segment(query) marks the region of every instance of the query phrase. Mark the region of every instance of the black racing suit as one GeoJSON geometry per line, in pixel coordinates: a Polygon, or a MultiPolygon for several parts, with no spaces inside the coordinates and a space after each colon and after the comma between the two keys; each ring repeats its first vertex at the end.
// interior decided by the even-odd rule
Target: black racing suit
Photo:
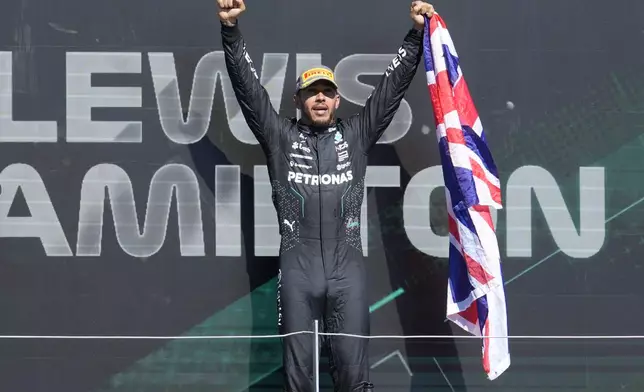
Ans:
{"type": "MultiPolygon", "coordinates": [[[[259,81],[238,26],[230,27],[222,25],[222,37],[228,74],[245,119],[266,154],[273,201],[280,225],[281,243],[277,301],[280,333],[312,330],[313,320],[319,320],[325,332],[369,335],[369,307],[360,231],[360,212],[364,194],[364,181],[367,164],[367,155],[391,122],[415,74],[422,55],[422,31],[410,29],[396,55],[359,113],[324,128],[309,127],[294,119],[280,117],[271,104],[269,96],[259,81]]],[[[326,341],[330,356],[330,368],[336,391],[361,391],[371,389],[367,352],[368,340],[363,338],[332,336],[326,341]]],[[[313,341],[310,333],[285,337],[283,356],[286,390],[290,392],[308,392],[313,390],[313,341]]]]}

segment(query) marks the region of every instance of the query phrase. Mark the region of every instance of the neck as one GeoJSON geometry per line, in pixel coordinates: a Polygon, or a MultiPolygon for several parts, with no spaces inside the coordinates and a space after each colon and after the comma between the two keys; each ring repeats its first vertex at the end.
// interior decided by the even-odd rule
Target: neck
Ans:
{"type": "Polygon", "coordinates": [[[327,124],[314,124],[311,120],[311,119],[304,115],[300,118],[299,122],[302,124],[314,129],[319,128],[327,128],[333,126],[335,123],[335,119],[331,119],[329,123],[327,124]]]}

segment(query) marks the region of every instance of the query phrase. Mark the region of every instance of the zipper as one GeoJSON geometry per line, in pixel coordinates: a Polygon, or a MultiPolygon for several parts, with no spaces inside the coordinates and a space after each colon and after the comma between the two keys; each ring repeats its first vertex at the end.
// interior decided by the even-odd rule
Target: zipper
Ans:
{"type": "Polygon", "coordinates": [[[317,167],[318,185],[319,214],[319,218],[318,221],[320,225],[319,227],[320,237],[320,247],[322,262],[322,267],[324,271],[325,279],[325,285],[326,283],[326,271],[324,259],[323,233],[323,201],[321,185],[320,176],[321,174],[319,141],[320,141],[318,133],[313,133],[315,140],[315,147],[317,167]]]}

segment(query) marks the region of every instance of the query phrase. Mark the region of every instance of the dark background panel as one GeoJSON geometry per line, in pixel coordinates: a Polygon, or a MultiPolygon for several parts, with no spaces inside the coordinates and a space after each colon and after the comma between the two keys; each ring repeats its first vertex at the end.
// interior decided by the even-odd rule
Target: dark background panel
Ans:
{"type": "MultiPolygon", "coordinates": [[[[222,50],[215,2],[60,0],[4,1],[0,18],[0,51],[13,53],[13,114],[13,120],[58,122],[58,143],[0,143],[0,169],[19,162],[32,166],[42,178],[71,248],[75,250],[82,178],[92,166],[106,162],[120,166],[132,180],[139,221],[144,221],[151,176],[166,163],[181,163],[193,169],[199,181],[206,257],[180,257],[176,207],[172,206],[165,243],[159,252],[145,260],[126,255],[118,244],[109,206],[105,209],[101,257],[47,257],[38,239],[0,238],[0,335],[143,335],[160,336],[276,333],[275,288],[277,258],[255,256],[253,166],[265,164],[260,148],[238,142],[230,133],[220,82],[217,86],[208,135],[194,145],[176,145],[166,138],[159,121],[148,57],[149,52],[168,52],[174,55],[183,109],[187,111],[196,63],[209,52],[222,50]],[[141,52],[141,75],[94,76],[94,84],[143,87],[143,109],[94,110],[94,119],[143,121],[143,144],[75,144],[66,142],[66,54],[74,51],[141,52]],[[215,257],[214,173],[216,165],[240,165],[241,173],[243,246],[241,257],[215,257]]],[[[588,258],[574,258],[561,251],[534,196],[532,200],[532,256],[507,258],[507,210],[499,211],[498,230],[503,260],[510,330],[513,335],[641,335],[644,273],[641,258],[644,235],[642,197],[644,85],[643,22],[644,3],[632,0],[610,4],[593,0],[467,1],[434,3],[448,25],[500,171],[506,203],[510,175],[528,164],[544,168],[555,178],[574,223],[579,228],[579,171],[582,166],[604,167],[606,235],[600,251],[588,258]]],[[[1,339],[0,344],[0,390],[7,391],[253,391],[279,391],[280,348],[277,341],[139,340],[85,340],[1,339]]],[[[638,341],[517,340],[512,342],[513,365],[498,381],[488,382],[482,376],[476,340],[374,341],[371,355],[372,365],[398,350],[401,355],[374,369],[374,378],[382,391],[459,390],[602,391],[643,390],[638,364],[644,355],[638,341]]],[[[424,73],[421,69],[406,96],[414,117],[407,135],[390,145],[377,145],[369,164],[400,166],[401,187],[368,190],[370,296],[374,304],[388,295],[391,301],[372,310],[373,333],[403,335],[450,335],[463,333],[445,320],[447,260],[417,251],[406,235],[402,210],[404,193],[411,178],[425,168],[439,164],[424,73]]],[[[289,53],[280,114],[295,115],[291,97],[297,53],[321,53],[323,63],[332,67],[351,54],[394,54],[410,24],[407,3],[378,0],[346,2],[250,2],[240,24],[259,72],[264,53],[289,53]]],[[[431,196],[431,224],[436,233],[445,233],[444,197],[437,192],[431,196]]],[[[29,216],[26,200],[20,194],[11,206],[11,216],[29,216]]],[[[359,107],[345,100],[339,114],[348,116],[359,107]]],[[[363,76],[360,81],[373,84],[375,77],[363,76]]]]}

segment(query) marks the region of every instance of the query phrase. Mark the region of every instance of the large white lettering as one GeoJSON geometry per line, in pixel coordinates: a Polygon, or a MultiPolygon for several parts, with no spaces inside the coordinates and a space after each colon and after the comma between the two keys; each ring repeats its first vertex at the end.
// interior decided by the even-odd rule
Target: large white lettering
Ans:
{"type": "MultiPolygon", "coordinates": [[[[81,197],[81,217],[77,247],[80,255],[100,255],[101,226],[89,224],[99,211],[89,205],[100,200],[106,187],[114,205],[119,241],[127,253],[134,255],[154,254],[163,243],[173,189],[177,190],[177,205],[181,207],[182,255],[203,255],[203,243],[196,239],[203,234],[195,210],[188,208],[189,201],[198,206],[198,186],[192,171],[181,165],[163,167],[155,176],[165,180],[151,183],[145,228],[142,235],[138,229],[129,179],[125,173],[115,165],[98,165],[87,173],[81,197]],[[122,183],[110,183],[96,177],[99,171],[110,174],[122,183]],[[123,207],[113,199],[117,196],[127,200],[123,207]],[[156,205],[156,197],[168,198],[156,205]]],[[[569,256],[581,258],[592,256],[600,250],[605,240],[605,206],[604,173],[602,168],[580,168],[579,221],[578,230],[554,178],[543,167],[527,166],[518,169],[508,180],[506,200],[508,257],[532,257],[532,193],[536,196],[556,244],[569,256]]],[[[95,109],[142,108],[143,87],[97,87],[91,82],[94,74],[135,74],[142,79],[142,52],[67,52],[66,61],[67,140],[71,142],[138,143],[143,140],[141,121],[94,121],[91,114],[95,109]]],[[[149,53],[149,64],[162,127],[169,139],[178,144],[194,143],[204,136],[210,124],[217,79],[221,81],[228,122],[233,135],[243,143],[256,144],[256,140],[245,123],[228,78],[223,53],[218,51],[206,54],[200,59],[195,70],[186,119],[183,114],[174,59],[172,53],[149,53]]],[[[37,171],[29,165],[16,164],[6,167],[1,173],[0,237],[22,237],[41,238],[46,255],[65,256],[72,254],[44,184],[37,171]],[[9,217],[9,209],[19,190],[23,192],[31,213],[31,217],[9,217]]],[[[405,191],[403,211],[406,231],[413,245],[427,254],[443,257],[447,255],[446,217],[442,217],[430,228],[430,210],[435,215],[444,210],[444,203],[432,209],[428,202],[433,190],[443,187],[440,168],[431,167],[415,175],[405,191]]],[[[12,67],[12,52],[0,52],[0,142],[57,142],[57,121],[30,121],[18,110],[14,120],[12,67]]],[[[239,166],[218,166],[215,172],[217,255],[240,256],[241,248],[239,166]]],[[[394,70],[404,54],[402,50],[390,63],[390,55],[352,55],[340,60],[336,67],[337,78],[343,81],[342,95],[350,102],[363,105],[373,87],[357,80],[362,75],[382,75],[388,64],[394,70]]],[[[275,108],[279,110],[285,82],[288,53],[265,53],[259,80],[266,89],[275,108]]],[[[335,186],[354,180],[351,172],[340,172],[348,167],[347,145],[341,137],[336,140],[338,173],[321,175],[289,172],[288,181],[313,186],[335,186]]],[[[255,188],[256,228],[267,227],[271,234],[277,226],[268,177],[256,176],[255,188]]],[[[381,143],[391,143],[403,137],[411,126],[412,114],[408,103],[404,99],[381,143]]],[[[398,168],[368,167],[366,186],[399,186],[398,168]],[[375,170],[380,178],[372,177],[375,170]]],[[[321,54],[297,54],[296,73],[321,62],[321,54]]],[[[267,255],[274,255],[275,237],[258,235],[256,239],[267,255]]],[[[298,142],[294,158],[311,160],[305,145],[298,142]]],[[[311,165],[292,162],[292,168],[310,169],[311,165]]],[[[361,228],[366,236],[367,222],[363,215],[361,228]]]]}
{"type": "MultiPolygon", "coordinates": [[[[149,53],[149,59],[161,125],[167,137],[175,143],[190,144],[198,141],[205,135],[210,124],[217,80],[221,80],[225,110],[231,132],[240,141],[247,144],[258,144],[257,140],[246,123],[234,93],[227,71],[223,51],[215,51],[207,54],[200,59],[195,70],[186,121],[183,116],[174,57],[172,53],[149,53]]],[[[279,111],[282,99],[288,57],[288,53],[264,53],[260,82],[269,94],[270,100],[275,109],[279,111]]]]}
{"type": "MultiPolygon", "coordinates": [[[[117,240],[127,254],[137,257],[148,257],[158,252],[164,243],[172,199],[176,193],[180,251],[183,256],[204,256],[205,251],[198,182],[195,175],[186,165],[171,164],[161,167],[154,175],[150,184],[142,233],[139,228],[132,184],[129,177],[120,167],[110,164],[100,164],[90,169],[82,181],[77,246],[77,256],[99,256],[101,252],[105,191],[111,204],[117,240]]],[[[565,254],[577,258],[591,257],[601,249],[605,236],[604,168],[580,168],[580,223],[577,231],[554,178],[543,167],[527,166],[519,169],[509,177],[505,202],[507,233],[507,257],[532,257],[532,192],[536,196],[556,243],[565,254]]],[[[41,177],[33,167],[25,164],[12,164],[0,172],[0,238],[39,238],[47,256],[71,256],[72,252],[41,177]],[[32,216],[26,217],[9,217],[9,211],[20,189],[32,216]]],[[[427,168],[413,176],[405,191],[403,203],[403,226],[390,229],[405,231],[412,245],[420,251],[432,256],[448,257],[447,219],[444,198],[433,206],[429,203],[434,191],[443,188],[441,168],[436,166],[427,168]]],[[[216,256],[241,256],[241,211],[240,166],[217,166],[215,173],[216,256]]],[[[259,256],[276,256],[279,249],[279,228],[266,166],[256,166],[254,188],[255,228],[255,253],[259,256]]],[[[371,187],[397,187],[401,185],[398,166],[368,166],[364,189],[371,187]]],[[[290,173],[288,180],[332,185],[353,179],[352,173],[347,172],[320,176],[303,173],[290,173]]],[[[364,254],[368,254],[368,233],[367,200],[365,196],[361,211],[361,232],[364,254]]],[[[382,227],[382,236],[388,235],[390,228],[382,227]]],[[[492,210],[496,227],[496,211],[492,210]]],[[[295,191],[294,197],[304,198],[295,191]]]]}
{"type": "MultiPolygon", "coordinates": [[[[434,190],[444,187],[442,171],[441,166],[434,166],[425,169],[413,176],[408,184],[404,194],[403,209],[404,228],[411,244],[419,250],[429,255],[433,255],[439,257],[447,257],[449,241],[448,236],[444,235],[437,235],[432,229],[430,225],[430,198],[434,190]]],[[[446,214],[443,220],[447,225],[446,214]]]]}
{"type": "Polygon", "coordinates": [[[0,187],[2,191],[0,195],[0,237],[9,238],[39,238],[47,256],[71,256],[72,252],[65,236],[64,232],[41,177],[33,167],[25,164],[12,164],[0,172],[0,187]],[[26,217],[9,217],[10,209],[20,188],[32,216],[26,217]]]}
{"type": "MultiPolygon", "coordinates": [[[[552,175],[542,168],[534,166],[525,166],[514,172],[508,179],[505,211],[507,215],[507,257],[532,257],[532,217],[531,194],[534,189],[556,243],[569,256],[579,258],[587,258],[597,253],[603,245],[605,234],[605,209],[604,168],[580,167],[580,229],[578,234],[560,191],[552,175]]],[[[447,230],[447,218],[443,203],[431,212],[443,211],[441,218],[443,235],[436,234],[430,226],[430,197],[433,191],[444,186],[441,166],[435,166],[423,170],[412,178],[405,192],[403,211],[405,229],[411,243],[418,249],[429,255],[439,257],[447,257],[449,241],[447,230]]],[[[492,208],[492,216],[496,227],[497,211],[492,208]]]]}
{"type": "MultiPolygon", "coordinates": [[[[449,249],[449,240],[446,204],[443,197],[436,206],[431,204],[430,199],[434,191],[439,190],[445,192],[442,170],[441,166],[432,166],[423,170],[412,177],[404,193],[403,208],[404,229],[411,244],[419,250],[429,255],[443,258],[448,257],[449,249]],[[431,219],[430,210],[433,214],[438,215],[438,219],[431,219]],[[436,234],[436,229],[441,232],[436,234]]],[[[493,224],[496,226],[497,216],[497,210],[491,209],[493,224]]]]}
{"type": "Polygon", "coordinates": [[[141,73],[141,54],[133,52],[120,53],[116,52],[69,52],[67,56],[67,82],[66,86],[67,118],[67,142],[74,142],[113,143],[117,142],[138,143],[142,142],[142,123],[138,121],[92,121],[92,108],[142,107],[142,89],[138,87],[92,87],[92,74],[105,73],[141,73]]]}
{"type": "Polygon", "coordinates": [[[240,167],[233,165],[217,165],[215,169],[215,239],[215,251],[217,256],[228,256],[237,257],[242,255],[241,241],[242,237],[241,224],[241,190],[240,167]]]}
{"type": "MultiPolygon", "coordinates": [[[[364,75],[383,75],[391,60],[391,54],[354,54],[341,59],[336,66],[335,71],[337,79],[342,81],[341,93],[344,99],[352,103],[363,106],[373,90],[373,87],[360,81],[359,78],[364,75]]],[[[391,123],[378,142],[380,144],[392,143],[404,137],[410,128],[412,123],[412,112],[409,104],[404,98],[391,123]]]]}
{"type": "MultiPolygon", "coordinates": [[[[277,256],[279,252],[280,239],[279,232],[279,226],[277,214],[275,207],[272,201],[272,191],[270,179],[267,168],[267,166],[254,166],[254,215],[255,219],[254,226],[254,237],[255,241],[254,248],[255,255],[260,256],[277,256]]],[[[299,194],[295,191],[294,196],[299,198],[299,194]]],[[[303,195],[300,200],[303,202],[303,195]]]]}
{"type": "Polygon", "coordinates": [[[0,142],[57,142],[57,123],[54,121],[15,121],[13,118],[13,71],[12,52],[0,52],[0,142]]]}
{"type": "MultiPolygon", "coordinates": [[[[66,87],[66,139],[70,142],[97,143],[139,143],[143,141],[142,123],[138,121],[100,121],[92,119],[92,111],[97,108],[104,110],[120,108],[142,108],[143,87],[105,87],[93,86],[92,74],[133,74],[142,75],[142,57],[145,52],[67,52],[66,87]]],[[[199,61],[195,69],[187,113],[182,110],[177,73],[173,53],[153,52],[147,53],[161,126],[169,139],[178,144],[191,144],[203,138],[210,125],[217,80],[220,80],[229,128],[236,139],[247,144],[257,144],[257,140],[248,127],[238,104],[228,75],[222,50],[205,54],[199,61]]],[[[0,142],[56,142],[58,129],[57,121],[13,121],[12,88],[12,52],[0,52],[0,114],[0,142]]],[[[341,93],[346,100],[358,105],[363,105],[374,87],[360,82],[359,77],[363,75],[383,75],[391,58],[388,54],[356,54],[343,58],[337,63],[335,71],[338,79],[343,81],[341,93]]],[[[283,98],[289,53],[263,53],[260,82],[266,90],[274,108],[279,111],[283,98]]],[[[412,120],[411,107],[404,98],[390,125],[378,143],[392,143],[402,138],[410,128],[412,120]]],[[[309,67],[321,64],[321,53],[296,53],[296,75],[309,67]]]]}
{"type": "Polygon", "coordinates": [[[602,248],[605,238],[605,194],[604,169],[600,167],[581,167],[579,182],[579,233],[575,227],[570,211],[566,206],[560,190],[553,176],[543,168],[535,166],[524,166],[515,171],[509,178],[507,192],[507,248],[508,256],[530,257],[532,253],[532,190],[538,200],[555,242],[564,253],[574,258],[587,258],[593,256],[602,248]]]}
{"type": "Polygon", "coordinates": [[[106,189],[110,200],[117,240],[124,251],[133,257],[150,257],[160,250],[165,241],[168,221],[173,195],[176,191],[181,256],[205,256],[198,181],[195,175],[186,165],[169,164],[160,168],[151,180],[143,229],[140,233],[131,179],[120,167],[110,164],[101,164],[94,167],[87,172],[82,184],[77,249],[77,256],[99,256],[101,252],[105,191],[106,189]]]}

